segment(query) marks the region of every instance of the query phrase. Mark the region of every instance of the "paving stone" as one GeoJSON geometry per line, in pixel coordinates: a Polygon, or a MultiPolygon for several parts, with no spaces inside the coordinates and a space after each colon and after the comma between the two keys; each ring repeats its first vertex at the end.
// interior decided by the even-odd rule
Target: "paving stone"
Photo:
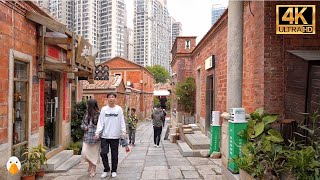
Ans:
{"type": "MultiPolygon", "coordinates": [[[[141,177],[141,172],[137,173],[119,173],[121,172],[117,173],[117,177],[115,178],[110,178],[113,180],[119,180],[117,179],[121,180],[119,179],[124,180],[130,180],[128,179],[133,180],[139,180],[141,177]]],[[[101,180],[101,178],[99,179],[101,180]]]]}
{"type": "MultiPolygon", "coordinates": [[[[221,179],[221,159],[216,159],[189,157],[190,158],[183,157],[178,148],[177,144],[172,143],[168,140],[161,140],[160,148],[153,147],[153,131],[151,122],[148,122],[139,124],[136,135],[136,146],[132,148],[128,154],[120,147],[119,152],[118,176],[112,179],[110,172],[106,179],[124,180],[153,179],[198,179],[196,180],[203,179],[221,179]]],[[[82,162],[67,172],[63,173],[47,173],[43,179],[44,180],[51,180],[55,179],[62,180],[99,180],[104,168],[101,160],[101,162],[97,167],[97,173],[95,177],[91,178],[89,177],[89,173],[87,172],[88,164],[87,162],[82,162]]],[[[111,158],[109,158],[109,162],[111,165],[111,158]]],[[[109,152],[109,157],[112,155],[109,152]]]]}
{"type": "Polygon", "coordinates": [[[156,177],[156,175],[155,170],[149,170],[147,171],[143,171],[142,174],[141,179],[144,179],[142,180],[147,179],[155,179],[156,177]]]}
{"type": "Polygon", "coordinates": [[[168,167],[166,166],[150,166],[148,167],[144,167],[144,171],[149,171],[164,170],[168,170],[168,167]]]}
{"type": "Polygon", "coordinates": [[[196,171],[182,171],[183,176],[188,179],[191,178],[200,178],[199,173],[196,171]]]}
{"type": "Polygon", "coordinates": [[[70,176],[65,176],[54,178],[54,180],[66,180],[64,179],[76,180],[80,178],[82,176],[80,175],[74,175],[70,176]]]}
{"type": "Polygon", "coordinates": [[[212,169],[198,169],[199,174],[203,176],[206,175],[217,175],[217,173],[212,169]]]}
{"type": "Polygon", "coordinates": [[[169,175],[169,179],[182,179],[183,177],[180,169],[169,169],[168,171],[169,175]]]}
{"type": "Polygon", "coordinates": [[[156,172],[156,179],[170,179],[168,174],[168,170],[158,170],[154,171],[156,172]]]}
{"type": "Polygon", "coordinates": [[[222,176],[220,175],[213,175],[209,174],[204,176],[203,176],[205,180],[222,180],[222,176]]]}
{"type": "Polygon", "coordinates": [[[208,158],[194,157],[187,157],[187,158],[191,163],[193,165],[214,165],[214,163],[210,160],[208,158]]]}
{"type": "Polygon", "coordinates": [[[195,170],[194,166],[188,165],[190,166],[186,166],[185,165],[181,166],[170,166],[170,169],[174,169],[185,170],[195,170]]]}
{"type": "Polygon", "coordinates": [[[210,158],[211,161],[216,164],[220,166],[221,166],[222,160],[220,159],[214,159],[210,158]]]}

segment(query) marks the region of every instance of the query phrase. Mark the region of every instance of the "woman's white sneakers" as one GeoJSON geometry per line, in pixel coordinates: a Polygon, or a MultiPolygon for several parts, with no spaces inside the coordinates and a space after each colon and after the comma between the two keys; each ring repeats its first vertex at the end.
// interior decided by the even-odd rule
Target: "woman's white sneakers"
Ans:
{"type": "Polygon", "coordinates": [[[111,177],[116,177],[117,175],[117,173],[116,172],[112,172],[111,175],[111,177]]]}

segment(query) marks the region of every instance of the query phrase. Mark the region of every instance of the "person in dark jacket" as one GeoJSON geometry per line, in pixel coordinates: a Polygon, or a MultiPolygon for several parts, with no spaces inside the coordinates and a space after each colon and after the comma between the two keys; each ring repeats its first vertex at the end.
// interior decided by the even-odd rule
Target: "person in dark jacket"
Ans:
{"type": "Polygon", "coordinates": [[[154,145],[155,147],[159,147],[159,146],[161,135],[163,124],[163,118],[164,118],[162,110],[158,107],[156,107],[156,108],[152,114],[151,117],[153,121],[154,135],[154,145]]]}

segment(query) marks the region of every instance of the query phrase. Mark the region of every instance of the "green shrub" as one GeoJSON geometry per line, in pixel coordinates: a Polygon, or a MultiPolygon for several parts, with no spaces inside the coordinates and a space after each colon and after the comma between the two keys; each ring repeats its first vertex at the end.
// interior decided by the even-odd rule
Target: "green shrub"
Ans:
{"type": "Polygon", "coordinates": [[[175,90],[178,102],[181,103],[184,107],[186,112],[191,114],[192,116],[194,111],[195,95],[196,89],[195,80],[191,77],[187,77],[183,82],[179,82],[177,85],[175,90]]]}
{"type": "Polygon", "coordinates": [[[82,142],[78,141],[79,142],[71,142],[67,148],[67,150],[73,150],[75,155],[80,155],[81,153],[82,146],[82,142]]]}
{"type": "Polygon", "coordinates": [[[82,101],[73,105],[73,108],[71,122],[71,137],[73,142],[77,142],[83,139],[84,132],[81,128],[81,124],[84,116],[86,112],[86,101],[82,101]]]}

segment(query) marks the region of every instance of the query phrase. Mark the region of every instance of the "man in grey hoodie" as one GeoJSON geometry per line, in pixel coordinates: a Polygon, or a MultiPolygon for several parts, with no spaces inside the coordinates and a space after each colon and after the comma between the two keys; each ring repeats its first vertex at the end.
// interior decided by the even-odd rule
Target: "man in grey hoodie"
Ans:
{"type": "Polygon", "coordinates": [[[154,135],[154,145],[155,147],[159,147],[160,140],[161,136],[162,128],[164,124],[163,125],[163,120],[164,116],[162,110],[158,107],[156,107],[156,108],[152,114],[151,117],[153,121],[154,135]]]}

